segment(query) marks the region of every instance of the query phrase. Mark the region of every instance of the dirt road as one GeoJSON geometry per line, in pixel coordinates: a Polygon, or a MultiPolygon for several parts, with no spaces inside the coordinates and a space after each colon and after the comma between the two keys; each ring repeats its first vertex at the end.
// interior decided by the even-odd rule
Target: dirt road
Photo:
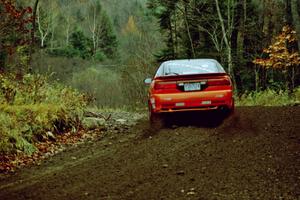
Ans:
{"type": "Polygon", "coordinates": [[[112,133],[101,139],[74,147],[53,157],[46,161],[42,165],[20,170],[16,174],[0,177],[0,199],[143,199],[263,199],[300,199],[300,107],[243,107],[237,109],[234,115],[226,120],[213,123],[215,116],[177,116],[174,124],[157,132],[148,127],[147,119],[141,120],[136,126],[125,132],[112,133]]]}

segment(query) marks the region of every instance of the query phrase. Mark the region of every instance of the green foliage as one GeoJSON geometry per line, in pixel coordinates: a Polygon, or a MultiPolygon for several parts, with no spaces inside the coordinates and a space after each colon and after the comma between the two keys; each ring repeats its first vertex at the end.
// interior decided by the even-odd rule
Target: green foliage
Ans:
{"type": "Polygon", "coordinates": [[[85,59],[90,57],[92,52],[91,45],[91,40],[87,37],[84,35],[83,31],[79,30],[77,30],[71,34],[70,38],[70,42],[73,48],[78,51],[81,58],[85,59]]]}
{"type": "Polygon", "coordinates": [[[70,36],[70,44],[71,45],[58,48],[50,49],[47,50],[47,53],[53,56],[61,56],[70,58],[79,57],[83,59],[87,59],[91,58],[92,54],[92,46],[90,38],[86,37],[83,32],[82,30],[77,29],[77,30],[73,32],[70,36]]]}
{"type": "Polygon", "coordinates": [[[101,34],[99,34],[99,44],[98,46],[100,50],[104,53],[106,57],[111,58],[111,59],[116,57],[118,49],[117,51],[118,44],[117,37],[116,35],[110,19],[104,11],[101,16],[101,34]]]}
{"type": "Polygon", "coordinates": [[[71,58],[77,57],[81,57],[81,54],[80,50],[76,49],[71,46],[65,46],[67,47],[59,48],[51,49],[47,50],[47,52],[49,55],[56,56],[71,58]]]}
{"type": "Polygon", "coordinates": [[[50,81],[57,81],[62,84],[68,83],[71,78],[72,80],[73,73],[82,71],[89,67],[92,63],[93,62],[79,57],[71,57],[59,56],[49,55],[48,53],[44,52],[34,53],[32,61],[32,65],[31,65],[34,70],[34,72],[38,74],[42,74],[48,77],[50,81]]]}
{"type": "Polygon", "coordinates": [[[175,44],[175,40],[178,36],[176,34],[174,39],[174,37],[172,20],[175,13],[176,5],[179,1],[165,1],[149,0],[148,3],[148,8],[152,10],[153,14],[158,18],[161,31],[165,33],[165,37],[166,49],[163,50],[158,57],[159,62],[160,61],[177,58],[177,54],[175,44]]]}
{"type": "Polygon", "coordinates": [[[104,52],[98,50],[98,52],[97,50],[94,56],[94,58],[95,60],[100,62],[106,60],[107,58],[104,52]]]}
{"type": "Polygon", "coordinates": [[[70,44],[71,45],[60,48],[56,48],[47,50],[48,53],[53,56],[62,56],[70,58],[77,57],[79,57],[83,59],[88,59],[92,57],[92,44],[91,39],[86,36],[85,35],[82,30],[78,29],[77,30],[73,32],[70,36],[70,44]]]}
{"type": "Polygon", "coordinates": [[[246,93],[240,97],[236,97],[236,105],[241,106],[254,106],[258,105],[263,106],[284,106],[299,105],[300,103],[300,87],[298,87],[294,92],[293,94],[289,94],[289,92],[280,90],[281,91],[277,91],[269,89],[264,91],[258,92],[254,92],[246,93]]]}
{"type": "Polygon", "coordinates": [[[121,80],[120,75],[111,69],[91,67],[87,69],[78,73],[75,73],[70,83],[71,86],[80,90],[90,95],[94,100],[94,104],[100,107],[110,107],[114,108],[124,106],[126,98],[123,95],[123,90],[125,90],[124,84],[121,80]]]}
{"type": "Polygon", "coordinates": [[[47,80],[44,76],[27,74],[21,81],[15,81],[13,75],[5,76],[0,74],[0,103],[0,152],[11,152],[17,149],[29,154],[30,154],[36,150],[34,143],[40,139],[45,138],[45,134],[48,130],[54,133],[59,133],[78,128],[83,114],[83,110],[86,105],[84,96],[76,91],[58,84],[49,84],[47,80]]]}

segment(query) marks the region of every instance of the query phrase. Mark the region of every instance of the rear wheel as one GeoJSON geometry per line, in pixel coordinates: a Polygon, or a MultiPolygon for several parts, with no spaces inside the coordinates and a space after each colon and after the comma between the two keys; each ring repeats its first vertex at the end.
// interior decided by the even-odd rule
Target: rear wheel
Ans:
{"type": "Polygon", "coordinates": [[[152,128],[157,129],[163,128],[165,124],[165,120],[163,115],[158,113],[155,113],[150,111],[150,124],[152,128]]]}
{"type": "Polygon", "coordinates": [[[235,109],[234,97],[232,100],[232,105],[230,109],[228,110],[230,110],[229,115],[233,114],[235,109]]]}
{"type": "Polygon", "coordinates": [[[234,98],[232,101],[232,104],[230,108],[228,107],[222,107],[222,109],[221,110],[225,118],[228,117],[234,113],[235,106],[234,102],[234,98]]]}

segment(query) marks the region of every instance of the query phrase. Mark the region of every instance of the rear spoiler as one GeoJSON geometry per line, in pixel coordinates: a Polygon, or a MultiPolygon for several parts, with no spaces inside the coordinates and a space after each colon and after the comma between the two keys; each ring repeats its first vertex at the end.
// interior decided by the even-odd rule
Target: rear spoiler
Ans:
{"type": "Polygon", "coordinates": [[[221,76],[226,76],[226,75],[230,77],[229,74],[225,73],[209,73],[205,74],[194,74],[184,75],[180,75],[164,76],[160,76],[154,77],[154,80],[171,80],[181,78],[187,79],[191,79],[199,77],[204,77],[221,76]]]}

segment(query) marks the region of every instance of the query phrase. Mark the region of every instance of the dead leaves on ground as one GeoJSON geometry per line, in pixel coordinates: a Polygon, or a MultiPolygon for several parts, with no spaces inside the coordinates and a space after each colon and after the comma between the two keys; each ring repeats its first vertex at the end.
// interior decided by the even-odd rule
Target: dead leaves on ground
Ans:
{"type": "Polygon", "coordinates": [[[15,172],[16,169],[26,166],[35,164],[40,165],[41,161],[54,155],[65,150],[67,146],[78,144],[83,142],[87,140],[90,140],[95,138],[101,134],[101,130],[96,130],[88,132],[84,131],[80,131],[76,133],[69,132],[61,135],[57,135],[55,141],[50,141],[50,140],[43,142],[34,144],[39,150],[31,155],[27,155],[20,151],[18,151],[14,154],[8,155],[0,154],[0,173],[6,174],[15,172]]]}

